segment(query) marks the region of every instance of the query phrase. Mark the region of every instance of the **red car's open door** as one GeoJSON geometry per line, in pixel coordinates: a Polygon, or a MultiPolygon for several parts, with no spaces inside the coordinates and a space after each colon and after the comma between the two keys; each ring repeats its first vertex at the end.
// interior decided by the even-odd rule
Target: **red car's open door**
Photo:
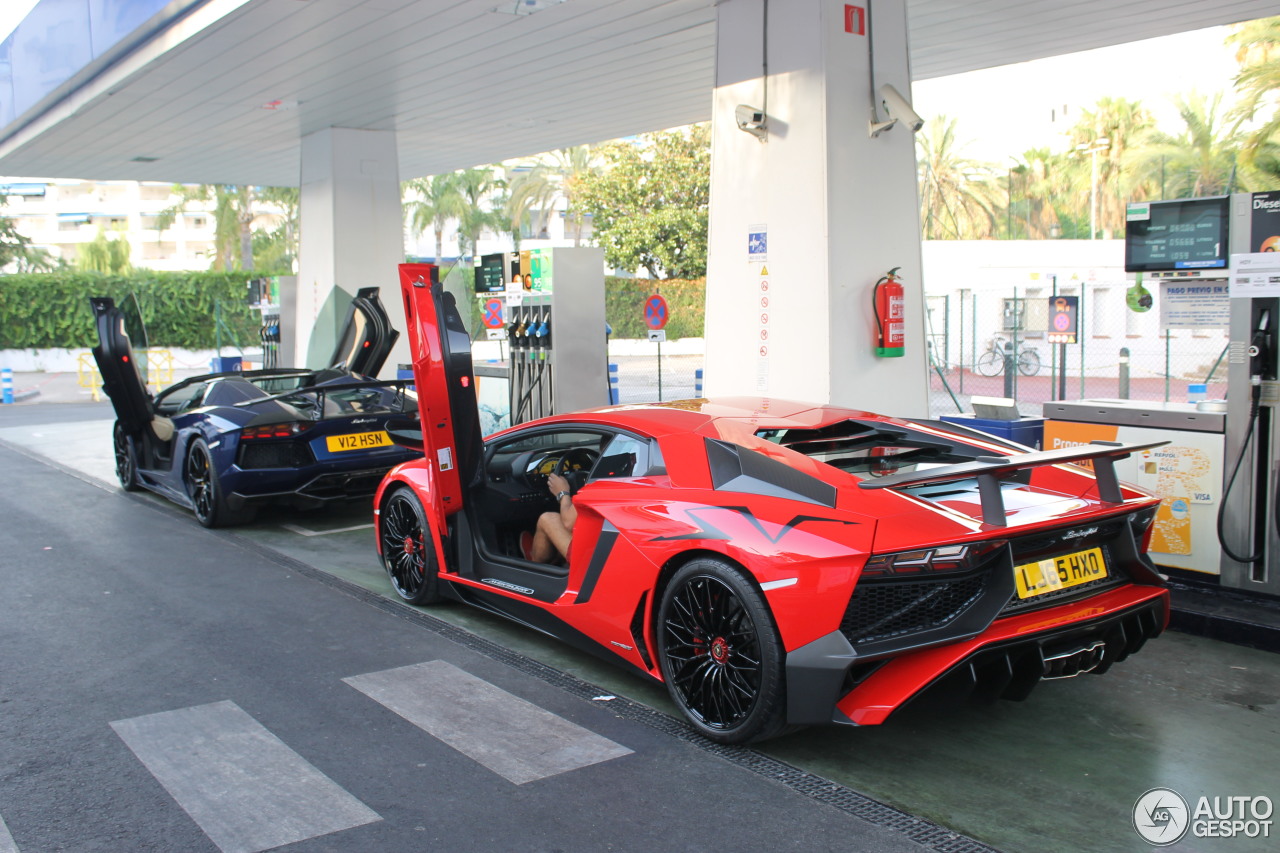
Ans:
{"type": "Polygon", "coordinates": [[[480,480],[482,465],[482,441],[472,365],[470,337],[463,323],[452,294],[447,293],[439,281],[437,266],[430,264],[400,264],[399,270],[420,415],[425,457],[430,462],[434,481],[435,506],[429,509],[441,531],[447,517],[462,508],[466,489],[480,480]]]}
{"type": "Polygon", "coordinates": [[[378,287],[360,288],[351,303],[345,325],[329,361],[329,367],[363,376],[376,377],[399,336],[399,332],[393,328],[380,299],[378,287]]]}

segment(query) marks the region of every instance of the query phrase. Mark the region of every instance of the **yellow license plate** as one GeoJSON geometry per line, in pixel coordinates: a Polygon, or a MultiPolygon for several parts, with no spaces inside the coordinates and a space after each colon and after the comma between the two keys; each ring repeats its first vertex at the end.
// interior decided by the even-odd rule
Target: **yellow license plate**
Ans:
{"type": "Polygon", "coordinates": [[[387,432],[382,431],[337,435],[326,437],[327,449],[331,452],[340,452],[390,446],[392,442],[387,432]]]}
{"type": "Polygon", "coordinates": [[[1086,550],[1015,566],[1015,580],[1019,599],[1026,599],[1094,581],[1109,576],[1101,548],[1094,548],[1086,550]]]}

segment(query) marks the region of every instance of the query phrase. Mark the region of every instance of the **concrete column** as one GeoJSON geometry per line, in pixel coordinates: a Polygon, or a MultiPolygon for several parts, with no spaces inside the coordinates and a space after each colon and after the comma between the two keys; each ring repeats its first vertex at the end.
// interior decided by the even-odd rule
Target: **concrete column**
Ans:
{"type": "Polygon", "coordinates": [[[403,261],[403,232],[395,133],[329,127],[304,137],[301,144],[300,235],[296,336],[292,366],[323,367],[330,356],[351,296],[361,287],[378,285],[392,324],[402,335],[383,369],[380,378],[394,378],[396,364],[410,361],[401,295],[398,282],[397,264],[403,261]]]}
{"type": "Polygon", "coordinates": [[[717,7],[717,63],[713,118],[707,318],[706,388],[708,395],[758,395],[832,403],[902,416],[928,415],[918,208],[913,133],[903,122],[874,138],[869,135],[874,86],[890,84],[910,99],[905,4],[902,0],[863,0],[856,4],[828,0],[724,0],[717,7]],[[892,267],[899,267],[906,290],[906,354],[899,358],[877,358],[871,286],[892,267]],[[767,111],[766,134],[761,140],[737,127],[734,110],[741,104],[767,111]]]}

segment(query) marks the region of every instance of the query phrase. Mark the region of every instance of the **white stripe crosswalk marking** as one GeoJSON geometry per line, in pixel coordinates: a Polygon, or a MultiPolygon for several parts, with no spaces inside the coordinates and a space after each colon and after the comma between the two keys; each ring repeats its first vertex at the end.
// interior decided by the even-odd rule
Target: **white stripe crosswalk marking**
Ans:
{"type": "Polygon", "coordinates": [[[463,754],[518,785],[629,754],[633,751],[511,694],[444,661],[433,661],[347,678],[345,682],[463,754]]]}
{"type": "Polygon", "coordinates": [[[4,821],[2,816],[0,816],[0,853],[20,853],[4,821]]]}
{"type": "Polygon", "coordinates": [[[226,701],[114,722],[110,725],[174,799],[224,853],[251,853],[378,821],[382,818],[323,774],[234,703],[226,701]]]}

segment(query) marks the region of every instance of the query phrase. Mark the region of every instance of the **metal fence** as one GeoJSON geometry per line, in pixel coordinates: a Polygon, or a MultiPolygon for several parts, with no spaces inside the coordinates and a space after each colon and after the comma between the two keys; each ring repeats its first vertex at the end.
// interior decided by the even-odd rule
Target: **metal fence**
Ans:
{"type": "Polygon", "coordinates": [[[1225,329],[1160,329],[1158,306],[1148,297],[1135,300],[1123,286],[1093,287],[1078,285],[1059,289],[1054,281],[1041,288],[1014,288],[1008,291],[964,291],[926,296],[926,326],[932,410],[937,415],[970,410],[969,398],[976,395],[1014,398],[1025,415],[1039,415],[1044,402],[1059,399],[1127,399],[1157,401],[1188,401],[1193,385],[1204,384],[1207,399],[1226,396],[1228,339],[1225,329]],[[1047,343],[1048,298],[1060,294],[1080,297],[1078,343],[1065,346],[1047,343]]]}

